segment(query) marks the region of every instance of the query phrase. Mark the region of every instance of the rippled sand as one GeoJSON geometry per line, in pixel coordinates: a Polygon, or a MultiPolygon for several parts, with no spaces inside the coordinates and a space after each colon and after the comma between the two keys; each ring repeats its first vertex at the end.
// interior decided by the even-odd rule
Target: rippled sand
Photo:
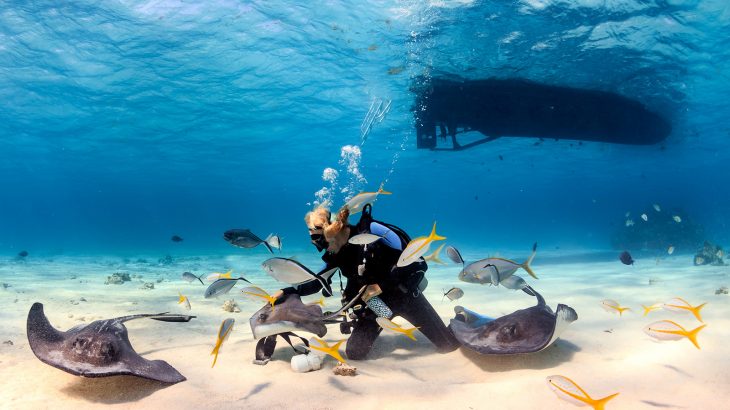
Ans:
{"type": "MultiPolygon", "coordinates": [[[[639,259],[632,268],[615,261],[560,264],[560,257],[552,257],[549,264],[541,264],[539,253],[533,267],[541,280],[522,276],[544,296],[553,309],[561,302],[574,308],[580,316],[554,345],[534,355],[485,357],[464,348],[446,355],[437,354],[422,334],[416,332],[416,343],[398,335],[382,333],[369,360],[351,362],[360,372],[355,378],[332,375],[333,359],[327,359],[323,370],[300,375],[290,369],[291,348],[281,341],[271,363],[265,366],[252,365],[255,344],[247,320],[261,305],[242,298],[236,288],[230,293],[242,310],[231,314],[220,309],[226,298],[204,300],[202,284],[181,281],[180,274],[187,270],[202,274],[231,268],[271,292],[282,287],[262,272],[258,265],[267,257],[264,253],[250,253],[244,256],[180,258],[167,265],[159,264],[157,257],[123,259],[118,257],[33,259],[21,264],[8,258],[0,260],[0,298],[0,344],[0,356],[0,408],[97,408],[102,405],[126,408],[353,408],[498,408],[502,409],[573,408],[571,404],[559,400],[544,382],[547,376],[560,373],[573,379],[595,398],[621,392],[606,408],[710,408],[730,401],[730,295],[714,295],[717,288],[730,285],[730,267],[693,267],[690,255],[676,255],[657,264],[654,259],[639,259]],[[137,313],[186,312],[177,302],[179,291],[190,298],[195,319],[189,323],[167,323],[145,320],[126,323],[134,348],[148,359],[165,359],[189,380],[170,386],[126,376],[96,379],[78,378],[39,362],[31,352],[24,332],[27,313],[33,302],[42,302],[51,323],[62,330],[98,319],[137,313]],[[693,304],[709,303],[701,312],[707,327],[699,333],[700,351],[687,340],[656,342],[643,333],[642,328],[653,321],[669,318],[691,329],[701,324],[692,316],[658,310],[643,318],[641,306],[665,301],[679,295],[693,304]],[[232,316],[237,320],[229,339],[224,343],[215,369],[210,355],[221,320],[232,316]],[[633,309],[621,317],[602,310],[600,301],[609,297],[633,309]],[[104,285],[105,279],[114,272],[128,272],[133,279],[121,285],[104,285]],[[143,282],[154,282],[154,289],[143,289],[143,282]]],[[[535,304],[534,298],[510,290],[457,282],[458,265],[434,266],[428,271],[429,286],[425,294],[447,323],[457,303],[488,316],[498,316],[535,304]],[[466,295],[455,303],[442,298],[442,289],[460,286],[466,295]]],[[[331,327],[326,339],[332,341],[342,338],[336,325],[331,327]]],[[[320,266],[315,255],[299,260],[310,266],[320,266]]],[[[339,297],[328,299],[326,309],[336,310],[339,297]]]]}

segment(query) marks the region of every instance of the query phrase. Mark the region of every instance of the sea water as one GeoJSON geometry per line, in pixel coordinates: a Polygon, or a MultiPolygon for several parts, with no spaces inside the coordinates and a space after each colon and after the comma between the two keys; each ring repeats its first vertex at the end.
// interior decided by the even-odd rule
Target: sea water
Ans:
{"type": "MultiPolygon", "coordinates": [[[[716,291],[729,284],[727,266],[693,266],[704,241],[727,248],[730,241],[728,86],[730,9],[725,1],[395,1],[321,2],[123,0],[106,2],[5,1],[0,6],[0,278],[0,339],[0,374],[12,383],[0,388],[1,406],[12,408],[64,407],[137,406],[341,407],[358,403],[396,407],[534,408],[537,401],[551,408],[571,408],[552,394],[543,380],[552,373],[569,376],[597,398],[621,391],[608,407],[641,408],[660,406],[703,408],[728,400],[728,295],[716,291]],[[271,256],[264,248],[238,249],[223,240],[224,230],[247,227],[262,238],[278,233],[284,246],[275,255],[294,258],[316,271],[322,264],[307,235],[304,214],[322,203],[336,210],[357,193],[381,188],[393,194],[377,197],[373,217],[398,225],[414,237],[428,235],[433,225],[469,262],[493,256],[525,262],[535,242],[538,246],[533,266],[540,280],[518,273],[554,307],[560,302],[574,307],[580,317],[550,350],[521,357],[483,357],[464,348],[443,357],[421,336],[415,345],[384,332],[370,362],[356,363],[364,373],[352,379],[332,378],[331,365],[305,379],[288,369],[291,352],[279,347],[277,360],[264,367],[252,365],[254,344],[247,321],[260,306],[235,292],[216,300],[203,299],[204,286],[179,279],[184,270],[200,275],[231,270],[271,292],[287,286],[266,275],[259,264],[271,256]],[[669,121],[672,133],[661,143],[641,146],[507,135],[462,151],[416,149],[417,90],[435,79],[476,80],[489,78],[526,80],[549,85],[610,92],[632,99],[669,121]],[[186,383],[162,389],[128,380],[82,380],[40,363],[29,350],[24,321],[32,302],[44,302],[50,322],[62,330],[101,318],[166,311],[185,313],[177,302],[178,292],[189,296],[196,319],[184,326],[129,325],[137,351],[171,363],[189,378],[186,383]],[[695,305],[708,302],[703,311],[708,328],[699,333],[700,352],[686,340],[657,344],[640,329],[654,319],[671,319],[694,329],[693,318],[653,312],[643,318],[641,305],[662,302],[680,295],[695,305]],[[220,321],[232,315],[238,321],[213,370],[208,360],[220,321]],[[602,299],[614,299],[633,308],[627,319],[601,310],[602,299]],[[115,273],[129,273],[131,280],[122,284],[104,284],[115,273]],[[627,240],[626,230],[645,230],[650,240],[627,240]],[[238,302],[240,314],[221,310],[225,298],[238,302]],[[623,266],[617,256],[627,249],[637,263],[623,266]],[[306,398],[286,396],[294,382],[296,393],[319,392],[306,398]],[[413,390],[402,402],[386,397],[413,390]],[[674,223],[693,227],[677,236],[674,223]],[[292,382],[276,383],[281,373],[292,382]]],[[[426,294],[447,325],[456,303],[494,318],[534,304],[534,298],[502,288],[458,282],[460,267],[441,255],[445,265],[430,263],[426,294]],[[457,285],[466,295],[455,303],[443,298],[443,292],[457,285]]],[[[324,308],[339,308],[339,293],[324,308]]],[[[329,340],[344,337],[332,326],[329,340]]]]}

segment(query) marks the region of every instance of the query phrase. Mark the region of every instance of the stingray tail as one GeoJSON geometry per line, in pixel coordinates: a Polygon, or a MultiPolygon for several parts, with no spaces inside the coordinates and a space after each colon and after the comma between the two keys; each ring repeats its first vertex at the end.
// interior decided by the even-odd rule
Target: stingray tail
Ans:
{"type": "Polygon", "coordinates": [[[521,265],[524,270],[531,276],[536,279],[539,279],[536,275],[532,269],[530,265],[532,262],[536,254],[537,244],[538,243],[534,243],[532,253],[528,259],[521,265]]]}

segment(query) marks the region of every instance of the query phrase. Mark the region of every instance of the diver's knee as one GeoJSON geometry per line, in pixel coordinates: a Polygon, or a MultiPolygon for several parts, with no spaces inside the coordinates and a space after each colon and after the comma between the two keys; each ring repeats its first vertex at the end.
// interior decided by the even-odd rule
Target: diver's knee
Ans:
{"type": "Polygon", "coordinates": [[[346,355],[349,360],[365,360],[369,352],[369,350],[358,348],[346,348],[345,351],[346,355]]]}

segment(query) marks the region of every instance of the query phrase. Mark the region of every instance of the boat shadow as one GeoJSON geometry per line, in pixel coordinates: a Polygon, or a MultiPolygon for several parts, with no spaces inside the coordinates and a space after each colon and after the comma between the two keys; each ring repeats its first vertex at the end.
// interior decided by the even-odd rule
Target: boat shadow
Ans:
{"type": "Polygon", "coordinates": [[[524,369],[529,369],[540,370],[553,368],[567,362],[571,361],[575,353],[581,350],[578,346],[565,340],[560,339],[547,348],[539,352],[523,354],[499,355],[484,355],[464,347],[459,348],[463,355],[482,370],[489,372],[503,372],[524,369]]]}

